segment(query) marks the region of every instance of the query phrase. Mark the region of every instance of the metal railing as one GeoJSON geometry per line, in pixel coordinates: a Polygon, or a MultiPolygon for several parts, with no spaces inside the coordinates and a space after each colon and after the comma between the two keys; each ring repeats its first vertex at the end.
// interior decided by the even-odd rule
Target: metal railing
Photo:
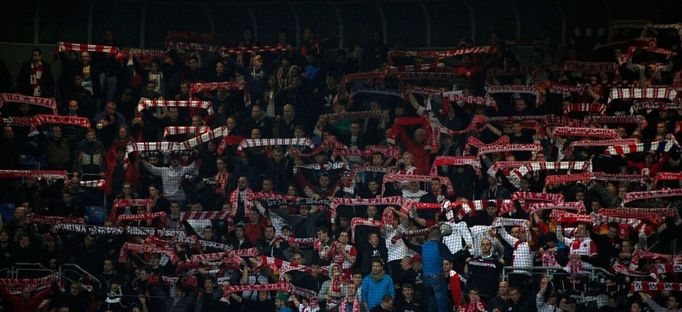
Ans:
{"type": "Polygon", "coordinates": [[[95,283],[99,286],[101,286],[101,282],[93,275],[76,264],[68,263],[58,266],[56,270],[47,267],[40,263],[16,263],[14,266],[0,270],[0,274],[4,273],[7,278],[16,279],[41,273],[42,276],[53,274],[70,282],[77,282],[73,279],[83,280],[86,279],[93,283],[95,283]]]}
{"type": "MultiPolygon", "coordinates": [[[[569,275],[569,273],[565,271],[563,267],[540,267],[542,266],[524,267],[506,266],[502,268],[501,280],[508,280],[509,274],[515,271],[522,271],[526,273],[529,273],[534,276],[545,275],[569,275]]],[[[590,281],[599,281],[599,279],[606,277],[614,276],[615,275],[603,268],[599,267],[594,267],[590,268],[583,268],[580,272],[590,277],[590,281]]]]}

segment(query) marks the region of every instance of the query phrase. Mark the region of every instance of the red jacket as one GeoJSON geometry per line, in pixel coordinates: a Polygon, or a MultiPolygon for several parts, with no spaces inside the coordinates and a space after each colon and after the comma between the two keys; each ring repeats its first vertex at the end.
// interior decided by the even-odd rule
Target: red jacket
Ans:
{"type": "Polygon", "coordinates": [[[37,311],[39,306],[44,299],[52,292],[52,288],[49,287],[40,291],[36,294],[30,298],[26,299],[20,296],[13,295],[4,288],[0,287],[0,295],[13,307],[13,311],[18,312],[30,312],[37,311]]]}

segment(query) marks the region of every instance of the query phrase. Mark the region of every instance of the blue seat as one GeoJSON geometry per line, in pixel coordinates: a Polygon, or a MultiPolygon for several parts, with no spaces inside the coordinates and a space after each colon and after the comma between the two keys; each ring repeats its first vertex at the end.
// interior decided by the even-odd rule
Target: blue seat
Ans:
{"type": "Polygon", "coordinates": [[[87,216],[89,225],[90,224],[101,225],[104,223],[105,219],[105,210],[103,207],[99,206],[86,206],[85,209],[85,215],[87,216]]]}
{"type": "Polygon", "coordinates": [[[15,209],[15,205],[12,203],[1,203],[0,206],[0,215],[4,223],[12,220],[15,209]]]}

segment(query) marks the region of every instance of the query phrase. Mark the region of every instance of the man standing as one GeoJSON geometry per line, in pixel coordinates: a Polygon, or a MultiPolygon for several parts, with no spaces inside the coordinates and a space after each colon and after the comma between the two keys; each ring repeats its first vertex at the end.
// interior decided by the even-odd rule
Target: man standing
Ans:
{"type": "Polygon", "coordinates": [[[170,167],[157,167],[144,160],[143,163],[144,167],[152,174],[161,177],[163,187],[164,195],[169,201],[173,201],[184,202],[185,198],[185,194],[182,188],[181,181],[182,177],[191,173],[193,174],[196,169],[196,162],[188,166],[182,166],[178,154],[170,154],[170,167]]]}
{"type": "MultiPolygon", "coordinates": [[[[447,286],[443,277],[443,259],[451,259],[452,255],[447,247],[441,241],[439,230],[437,228],[431,230],[428,235],[428,241],[424,244],[422,248],[424,284],[433,290],[437,309],[438,312],[450,312],[450,307],[447,291],[447,286]]],[[[437,311],[432,308],[430,304],[430,311],[437,311]]]]}
{"type": "Polygon", "coordinates": [[[385,295],[389,295],[391,298],[395,298],[395,290],[392,278],[388,275],[384,274],[384,265],[380,259],[372,259],[372,265],[371,274],[365,277],[362,282],[361,291],[361,300],[366,309],[370,310],[380,304],[385,295]]]}
{"type": "Polygon", "coordinates": [[[30,61],[23,63],[17,78],[17,88],[20,94],[31,96],[48,97],[54,97],[54,79],[49,64],[42,62],[42,53],[40,49],[34,48],[32,52],[32,57],[30,61]]]}

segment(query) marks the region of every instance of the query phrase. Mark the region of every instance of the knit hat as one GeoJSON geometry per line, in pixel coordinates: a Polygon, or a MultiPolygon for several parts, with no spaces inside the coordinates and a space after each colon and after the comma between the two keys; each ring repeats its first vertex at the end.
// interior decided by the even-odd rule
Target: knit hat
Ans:
{"type": "Polygon", "coordinates": [[[278,292],[276,295],[275,299],[277,300],[286,301],[284,302],[288,301],[289,295],[287,293],[283,292],[278,292]]]}

